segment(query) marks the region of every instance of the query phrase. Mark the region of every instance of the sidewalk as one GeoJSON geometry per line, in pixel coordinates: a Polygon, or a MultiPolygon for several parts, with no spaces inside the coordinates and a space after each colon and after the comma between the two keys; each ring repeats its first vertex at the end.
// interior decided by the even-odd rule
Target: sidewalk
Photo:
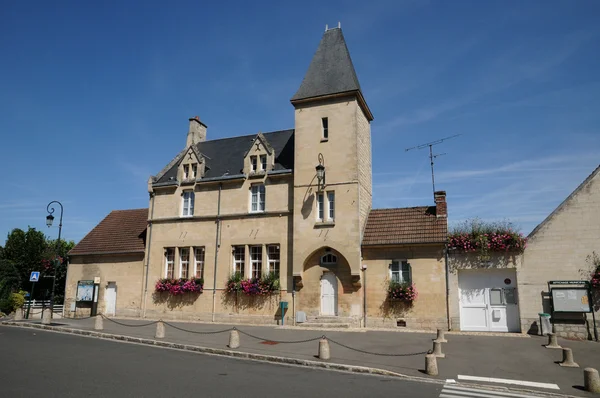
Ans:
{"type": "MultiPolygon", "coordinates": [[[[447,343],[442,345],[446,358],[438,360],[439,376],[431,377],[424,374],[424,353],[432,348],[432,340],[436,335],[429,333],[401,333],[369,330],[365,332],[291,329],[283,329],[271,326],[234,325],[170,322],[165,325],[166,335],[162,340],[175,343],[228,350],[229,329],[235,326],[240,334],[240,347],[235,351],[314,361],[320,361],[317,357],[319,338],[325,334],[330,341],[331,360],[326,362],[383,369],[408,376],[430,378],[442,380],[453,379],[460,381],[458,376],[463,375],[557,384],[561,390],[555,390],[494,383],[489,385],[581,396],[594,396],[574,386],[583,386],[583,369],[587,367],[600,368],[600,343],[559,339],[559,345],[573,349],[574,358],[581,368],[562,368],[554,362],[562,360],[562,351],[543,348],[548,338],[537,337],[519,338],[446,334],[447,343]],[[246,334],[261,338],[256,339],[246,334]],[[346,348],[336,343],[351,347],[346,348]]],[[[156,325],[147,320],[104,319],[104,333],[128,336],[154,340],[156,325]]],[[[94,331],[94,319],[65,319],[54,319],[54,327],[94,331]]],[[[486,384],[477,380],[476,384],[486,384]]],[[[34,324],[40,321],[29,321],[34,324]]]]}

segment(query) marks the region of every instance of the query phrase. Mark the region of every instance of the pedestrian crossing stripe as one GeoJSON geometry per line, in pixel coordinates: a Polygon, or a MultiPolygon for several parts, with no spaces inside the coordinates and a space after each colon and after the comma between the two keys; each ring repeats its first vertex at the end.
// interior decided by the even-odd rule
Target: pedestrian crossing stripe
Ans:
{"type": "Polygon", "coordinates": [[[460,387],[453,384],[445,384],[438,398],[540,398],[542,395],[535,395],[515,393],[500,391],[488,390],[480,388],[474,388],[460,387]]]}

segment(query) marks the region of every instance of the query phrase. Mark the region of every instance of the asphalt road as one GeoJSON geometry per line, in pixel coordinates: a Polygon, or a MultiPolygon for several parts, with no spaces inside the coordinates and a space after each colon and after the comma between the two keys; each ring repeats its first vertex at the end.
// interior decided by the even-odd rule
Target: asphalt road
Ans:
{"type": "Polygon", "coordinates": [[[9,397],[29,397],[33,396],[54,397],[242,397],[380,397],[401,396],[418,398],[439,396],[442,385],[408,381],[396,379],[287,366],[198,354],[49,332],[0,326],[0,357],[2,361],[0,396],[9,397]]]}

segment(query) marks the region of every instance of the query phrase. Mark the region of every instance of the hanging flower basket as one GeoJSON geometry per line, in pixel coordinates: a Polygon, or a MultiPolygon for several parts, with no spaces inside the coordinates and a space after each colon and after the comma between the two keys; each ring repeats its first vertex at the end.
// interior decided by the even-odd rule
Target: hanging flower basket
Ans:
{"type": "Polygon", "coordinates": [[[226,293],[242,293],[248,296],[253,296],[268,295],[280,290],[279,278],[275,273],[271,273],[262,278],[243,279],[238,272],[229,278],[226,285],[226,293]]]}
{"type": "Polygon", "coordinates": [[[184,278],[174,279],[165,278],[157,280],[155,287],[155,291],[160,293],[167,292],[172,295],[181,295],[187,293],[202,293],[203,287],[204,282],[202,278],[192,278],[188,279],[184,278]]]}
{"type": "Polygon", "coordinates": [[[416,300],[418,296],[418,292],[414,284],[404,283],[397,282],[391,281],[388,287],[388,299],[391,301],[400,301],[408,303],[412,303],[416,300]]]}

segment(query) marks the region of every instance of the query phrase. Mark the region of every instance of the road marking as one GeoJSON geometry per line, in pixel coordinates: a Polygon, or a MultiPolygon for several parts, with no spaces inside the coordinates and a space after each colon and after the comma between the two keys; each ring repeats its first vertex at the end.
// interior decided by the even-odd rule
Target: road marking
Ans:
{"type": "Polygon", "coordinates": [[[531,395],[498,391],[487,390],[479,388],[473,388],[459,387],[446,384],[440,394],[439,398],[538,398],[540,397],[531,395]]]}
{"type": "Polygon", "coordinates": [[[456,380],[454,379],[448,379],[447,378],[446,383],[456,383],[456,380]]]}
{"type": "Polygon", "coordinates": [[[492,378],[462,375],[458,375],[458,380],[480,381],[484,382],[497,383],[510,384],[531,387],[551,389],[558,390],[560,389],[557,384],[536,382],[515,380],[511,379],[492,378]]]}

